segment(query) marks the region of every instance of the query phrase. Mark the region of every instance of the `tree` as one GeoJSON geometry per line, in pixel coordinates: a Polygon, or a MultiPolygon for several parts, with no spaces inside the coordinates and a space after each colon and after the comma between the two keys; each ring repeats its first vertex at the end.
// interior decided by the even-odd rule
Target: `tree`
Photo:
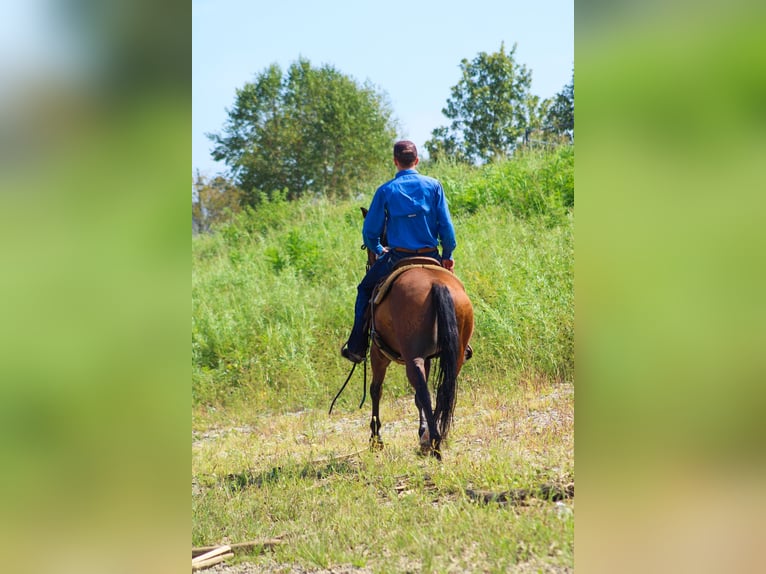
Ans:
{"type": "Polygon", "coordinates": [[[449,128],[445,127],[440,127],[432,130],[432,138],[424,143],[429,155],[429,160],[436,162],[448,159],[459,161],[468,161],[463,155],[462,148],[455,133],[450,133],[449,128]]]}
{"type": "Polygon", "coordinates": [[[470,62],[464,58],[460,65],[462,76],[458,84],[451,89],[451,96],[442,112],[451,122],[449,128],[438,128],[432,132],[432,139],[426,143],[426,148],[443,154],[456,148],[462,156],[471,161],[482,160],[487,161],[508,156],[522,140],[530,124],[530,116],[534,112],[530,96],[531,72],[523,65],[519,65],[514,58],[516,44],[507,54],[502,42],[499,52],[489,54],[482,52],[470,62]]]}
{"type": "Polygon", "coordinates": [[[540,96],[529,95],[526,101],[526,125],[523,140],[524,146],[534,146],[548,143],[544,135],[545,119],[547,116],[550,103],[549,99],[541,100],[540,96]]]}
{"type": "Polygon", "coordinates": [[[235,102],[221,133],[207,135],[215,144],[212,154],[214,159],[224,161],[230,169],[235,182],[246,193],[246,202],[253,205],[258,203],[261,195],[285,194],[288,199],[295,199],[305,194],[349,195],[362,179],[378,177],[390,162],[391,148],[395,134],[394,120],[386,96],[367,83],[362,85],[328,65],[315,69],[307,59],[300,59],[289,67],[285,75],[275,63],[259,74],[254,81],[236,90],[235,102]]]}
{"type": "Polygon", "coordinates": [[[553,98],[547,114],[545,124],[546,130],[558,135],[565,135],[572,142],[574,138],[574,73],[573,71],[571,83],[567,85],[553,98]]]}
{"type": "Polygon", "coordinates": [[[243,195],[241,191],[223,176],[217,176],[211,180],[205,176],[201,175],[198,170],[193,186],[192,207],[192,230],[196,233],[209,231],[213,224],[228,220],[234,214],[240,212],[243,195]]]}

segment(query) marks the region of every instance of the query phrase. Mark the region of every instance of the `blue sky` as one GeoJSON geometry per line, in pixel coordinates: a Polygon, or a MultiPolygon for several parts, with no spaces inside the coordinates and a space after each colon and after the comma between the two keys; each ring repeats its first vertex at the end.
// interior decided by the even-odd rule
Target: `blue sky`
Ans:
{"type": "Polygon", "coordinates": [[[503,1],[499,0],[424,0],[417,2],[366,2],[362,0],[280,0],[276,2],[237,0],[193,0],[192,166],[208,176],[225,170],[225,165],[213,161],[210,155],[211,144],[204,133],[220,131],[226,119],[226,109],[232,105],[235,91],[274,62],[284,69],[300,57],[308,58],[313,65],[330,64],[361,82],[368,80],[387,94],[400,127],[399,137],[408,137],[421,148],[433,129],[448,123],[441,111],[460,76],[459,63],[464,58],[471,60],[480,52],[495,52],[504,41],[507,49],[517,43],[516,61],[532,70],[532,92],[544,98],[559,92],[570,80],[574,62],[574,0],[503,1]]]}

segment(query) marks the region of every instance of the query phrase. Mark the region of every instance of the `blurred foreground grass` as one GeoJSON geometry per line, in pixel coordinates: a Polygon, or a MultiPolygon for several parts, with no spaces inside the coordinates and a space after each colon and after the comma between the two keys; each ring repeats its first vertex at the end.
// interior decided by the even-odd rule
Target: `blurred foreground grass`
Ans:
{"type": "Polygon", "coordinates": [[[34,2],[8,6],[6,16],[17,22],[18,47],[5,42],[13,57],[3,53],[0,98],[0,405],[0,433],[3,570],[8,572],[115,571],[167,572],[180,566],[180,550],[188,550],[188,440],[190,400],[188,382],[189,242],[188,238],[190,77],[187,52],[190,24],[189,11],[137,3],[64,3],[34,2]]]}
{"type": "Polygon", "coordinates": [[[577,51],[578,225],[576,235],[577,406],[578,528],[576,564],[589,572],[761,571],[765,564],[752,535],[741,535],[753,527],[762,539],[765,531],[753,521],[766,507],[762,488],[766,460],[762,442],[766,402],[764,344],[766,270],[763,265],[765,196],[762,160],[766,151],[766,121],[762,104],[766,91],[766,68],[763,6],[748,2],[726,4],[618,5],[596,17],[592,2],[578,8],[577,51]]]}
{"type": "MultiPolygon", "coordinates": [[[[179,337],[179,326],[188,330],[189,295],[187,150],[173,145],[172,135],[186,128],[189,107],[163,98],[145,101],[72,136],[74,149],[54,150],[36,170],[25,171],[24,185],[3,191],[2,205],[0,301],[2,364],[0,392],[0,434],[5,470],[0,481],[6,500],[1,528],[4,540],[37,546],[36,538],[54,536],[56,552],[95,539],[110,557],[110,545],[124,545],[126,536],[143,541],[136,545],[146,548],[147,524],[170,525],[169,532],[177,531],[180,505],[188,502],[174,483],[180,476],[168,470],[187,467],[188,455],[180,440],[187,439],[189,406],[187,341],[179,337]],[[163,125],[164,137],[154,130],[163,125]]],[[[30,561],[25,568],[41,572],[50,566],[30,561]]],[[[104,571],[100,558],[93,561],[94,571],[104,571]]]]}

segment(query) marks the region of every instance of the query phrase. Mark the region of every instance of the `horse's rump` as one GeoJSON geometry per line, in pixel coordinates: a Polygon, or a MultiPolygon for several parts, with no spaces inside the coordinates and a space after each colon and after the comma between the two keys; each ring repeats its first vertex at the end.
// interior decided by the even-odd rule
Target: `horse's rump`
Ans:
{"type": "Polygon", "coordinates": [[[421,357],[426,358],[436,356],[440,349],[438,338],[436,306],[433,289],[434,285],[443,286],[449,294],[454,307],[461,346],[466,347],[473,328],[473,310],[462,283],[457,277],[443,269],[433,269],[421,266],[408,269],[402,273],[390,287],[389,292],[376,306],[373,312],[373,317],[375,333],[389,352],[393,351],[397,356],[395,360],[402,362],[408,358],[421,357]]]}

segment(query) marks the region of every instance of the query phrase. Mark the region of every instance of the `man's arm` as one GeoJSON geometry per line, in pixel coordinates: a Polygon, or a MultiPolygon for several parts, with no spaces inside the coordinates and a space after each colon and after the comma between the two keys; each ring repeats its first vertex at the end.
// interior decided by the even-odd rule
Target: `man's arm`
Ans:
{"type": "Polygon", "coordinates": [[[456,241],[454,228],[448,207],[447,200],[440,183],[439,185],[438,196],[436,208],[437,212],[437,222],[438,227],[437,232],[442,248],[442,259],[451,260],[453,251],[456,247],[456,241]]]}
{"type": "Polygon", "coordinates": [[[384,254],[384,249],[380,242],[380,238],[383,232],[385,221],[385,204],[383,196],[383,192],[379,189],[374,196],[367,214],[364,220],[362,233],[364,244],[378,256],[384,254]]]}

